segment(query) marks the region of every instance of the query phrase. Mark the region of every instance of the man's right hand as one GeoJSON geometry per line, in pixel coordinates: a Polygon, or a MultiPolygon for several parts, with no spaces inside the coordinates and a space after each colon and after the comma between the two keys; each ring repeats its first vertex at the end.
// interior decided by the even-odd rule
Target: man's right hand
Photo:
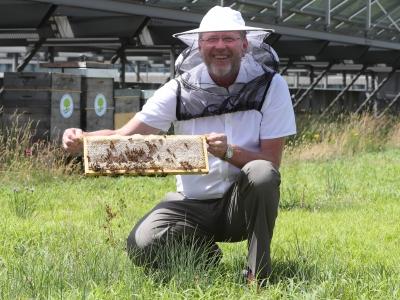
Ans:
{"type": "Polygon", "coordinates": [[[68,152],[72,154],[77,154],[81,152],[82,151],[83,143],[83,137],[84,135],[82,130],[78,128],[69,128],[64,131],[63,138],[62,137],[63,148],[68,152]]]}

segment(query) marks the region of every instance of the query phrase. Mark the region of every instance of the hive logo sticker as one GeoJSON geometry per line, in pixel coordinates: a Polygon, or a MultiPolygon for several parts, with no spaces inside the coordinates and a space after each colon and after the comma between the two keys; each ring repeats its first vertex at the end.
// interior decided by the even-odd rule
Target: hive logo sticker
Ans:
{"type": "Polygon", "coordinates": [[[65,118],[67,118],[71,117],[74,107],[72,96],[68,94],[64,94],[61,99],[60,102],[60,111],[61,115],[65,118]]]}
{"type": "Polygon", "coordinates": [[[97,94],[94,102],[94,106],[96,115],[100,117],[104,115],[106,113],[107,107],[107,102],[106,98],[103,94],[99,93],[101,94],[97,94]]]}

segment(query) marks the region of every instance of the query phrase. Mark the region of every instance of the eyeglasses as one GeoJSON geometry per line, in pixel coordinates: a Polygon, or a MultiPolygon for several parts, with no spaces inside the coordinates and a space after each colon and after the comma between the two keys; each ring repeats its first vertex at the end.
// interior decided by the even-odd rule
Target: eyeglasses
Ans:
{"type": "Polygon", "coordinates": [[[221,39],[223,43],[227,45],[227,44],[231,44],[235,42],[236,40],[240,40],[242,38],[240,37],[235,38],[233,37],[210,37],[206,39],[200,39],[201,41],[207,43],[205,44],[213,45],[217,44],[220,39],[221,39]]]}

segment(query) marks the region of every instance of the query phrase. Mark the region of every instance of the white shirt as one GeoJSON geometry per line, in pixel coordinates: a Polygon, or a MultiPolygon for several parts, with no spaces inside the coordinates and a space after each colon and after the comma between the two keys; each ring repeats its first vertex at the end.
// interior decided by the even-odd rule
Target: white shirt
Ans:
{"type": "MultiPolygon", "coordinates": [[[[236,145],[250,151],[260,151],[260,140],[277,138],[291,135],[296,133],[296,127],[293,109],[287,83],[279,74],[275,74],[272,80],[261,111],[253,110],[243,111],[182,121],[176,121],[177,83],[173,79],[156,91],[152,97],[148,99],[141,112],[137,113],[139,120],[151,126],[164,131],[168,130],[173,121],[175,134],[200,135],[213,132],[226,134],[228,143],[236,145]]],[[[209,174],[201,175],[176,175],[177,191],[182,192],[187,198],[202,199],[220,198],[237,178],[240,169],[231,164],[209,154],[209,174]]],[[[254,72],[252,64],[242,64],[236,82],[248,82],[257,76],[260,72],[254,72]]],[[[215,84],[209,75],[204,64],[199,80],[206,85],[215,84]]]]}

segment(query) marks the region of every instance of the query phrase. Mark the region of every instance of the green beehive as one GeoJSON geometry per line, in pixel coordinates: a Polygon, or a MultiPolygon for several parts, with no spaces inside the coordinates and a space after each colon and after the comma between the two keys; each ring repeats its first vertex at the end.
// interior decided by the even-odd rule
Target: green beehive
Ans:
{"type": "Polygon", "coordinates": [[[82,118],[82,128],[86,131],[92,131],[102,129],[112,129],[114,126],[114,110],[113,87],[113,78],[104,78],[82,77],[82,104],[84,108],[82,118]]]}
{"type": "Polygon", "coordinates": [[[33,136],[33,140],[47,140],[60,141],[63,131],[67,128],[81,126],[81,76],[75,75],[56,73],[45,73],[25,72],[21,73],[11,72],[4,73],[4,91],[2,97],[3,113],[2,120],[3,128],[11,128],[17,125],[20,127],[31,123],[30,129],[33,136]]]}

